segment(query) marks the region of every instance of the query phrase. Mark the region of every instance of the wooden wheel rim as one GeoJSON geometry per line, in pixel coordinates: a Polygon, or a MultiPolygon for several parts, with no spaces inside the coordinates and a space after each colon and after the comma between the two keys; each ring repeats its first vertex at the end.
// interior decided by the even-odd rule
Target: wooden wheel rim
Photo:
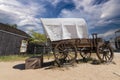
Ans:
{"type": "Polygon", "coordinates": [[[101,45],[103,46],[98,46],[97,51],[97,55],[100,60],[100,61],[105,62],[111,62],[113,59],[113,55],[114,57],[113,52],[110,46],[101,45]]]}
{"type": "Polygon", "coordinates": [[[67,62],[71,64],[72,63],[76,60],[77,54],[77,50],[75,46],[71,43],[64,41],[59,42],[55,47],[54,50],[54,54],[55,60],[58,65],[59,66],[60,66],[64,63],[67,62]],[[59,56],[56,55],[59,54],[59,56]]]}

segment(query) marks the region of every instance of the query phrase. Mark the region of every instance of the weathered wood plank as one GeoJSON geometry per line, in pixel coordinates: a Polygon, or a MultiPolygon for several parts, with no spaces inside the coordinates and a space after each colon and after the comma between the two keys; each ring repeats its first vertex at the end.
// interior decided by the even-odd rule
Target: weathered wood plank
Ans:
{"type": "Polygon", "coordinates": [[[21,53],[20,52],[21,41],[24,40],[24,39],[25,38],[21,37],[15,35],[9,34],[2,32],[0,32],[0,55],[8,55],[21,53]]]}

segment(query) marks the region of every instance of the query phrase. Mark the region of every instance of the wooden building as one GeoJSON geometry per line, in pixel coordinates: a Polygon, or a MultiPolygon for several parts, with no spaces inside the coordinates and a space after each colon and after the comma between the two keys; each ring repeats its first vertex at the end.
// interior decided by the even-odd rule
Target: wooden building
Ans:
{"type": "Polygon", "coordinates": [[[21,53],[26,52],[27,46],[27,41],[29,37],[30,36],[26,33],[22,31],[15,28],[13,28],[7,25],[0,23],[0,55],[10,55],[17,54],[21,53]]]}

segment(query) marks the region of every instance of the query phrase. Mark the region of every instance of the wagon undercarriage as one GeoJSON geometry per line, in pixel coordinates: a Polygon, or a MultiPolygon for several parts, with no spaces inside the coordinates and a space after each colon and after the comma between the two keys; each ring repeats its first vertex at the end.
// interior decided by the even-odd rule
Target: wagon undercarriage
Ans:
{"type": "MultiPolygon", "coordinates": [[[[113,58],[114,55],[113,54],[112,47],[111,49],[110,44],[101,42],[97,42],[97,43],[96,47],[94,44],[93,46],[93,42],[85,43],[82,42],[81,44],[79,43],[77,43],[75,42],[79,40],[77,39],[73,40],[65,40],[61,41],[57,44],[56,45],[53,50],[53,55],[54,53],[55,60],[59,67],[60,66],[64,64],[64,63],[69,64],[71,64],[75,62],[77,57],[78,53],[82,56],[81,57],[85,59],[90,58],[92,53],[96,53],[96,55],[100,61],[101,62],[111,62],[113,58]]],[[[82,41],[86,40],[88,39],[83,39],[84,40],[82,41]]],[[[78,39],[81,41],[82,39],[78,39]]],[[[91,41],[93,41],[92,39],[91,41]]]]}

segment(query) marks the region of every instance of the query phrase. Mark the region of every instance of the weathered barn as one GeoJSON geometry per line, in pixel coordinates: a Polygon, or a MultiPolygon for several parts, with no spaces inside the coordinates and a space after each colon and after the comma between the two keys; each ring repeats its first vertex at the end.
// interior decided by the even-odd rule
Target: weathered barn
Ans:
{"type": "Polygon", "coordinates": [[[26,52],[27,46],[27,41],[29,37],[30,36],[26,33],[22,31],[15,28],[13,28],[7,25],[0,23],[0,55],[9,55],[18,54],[24,52],[26,52]]]}

